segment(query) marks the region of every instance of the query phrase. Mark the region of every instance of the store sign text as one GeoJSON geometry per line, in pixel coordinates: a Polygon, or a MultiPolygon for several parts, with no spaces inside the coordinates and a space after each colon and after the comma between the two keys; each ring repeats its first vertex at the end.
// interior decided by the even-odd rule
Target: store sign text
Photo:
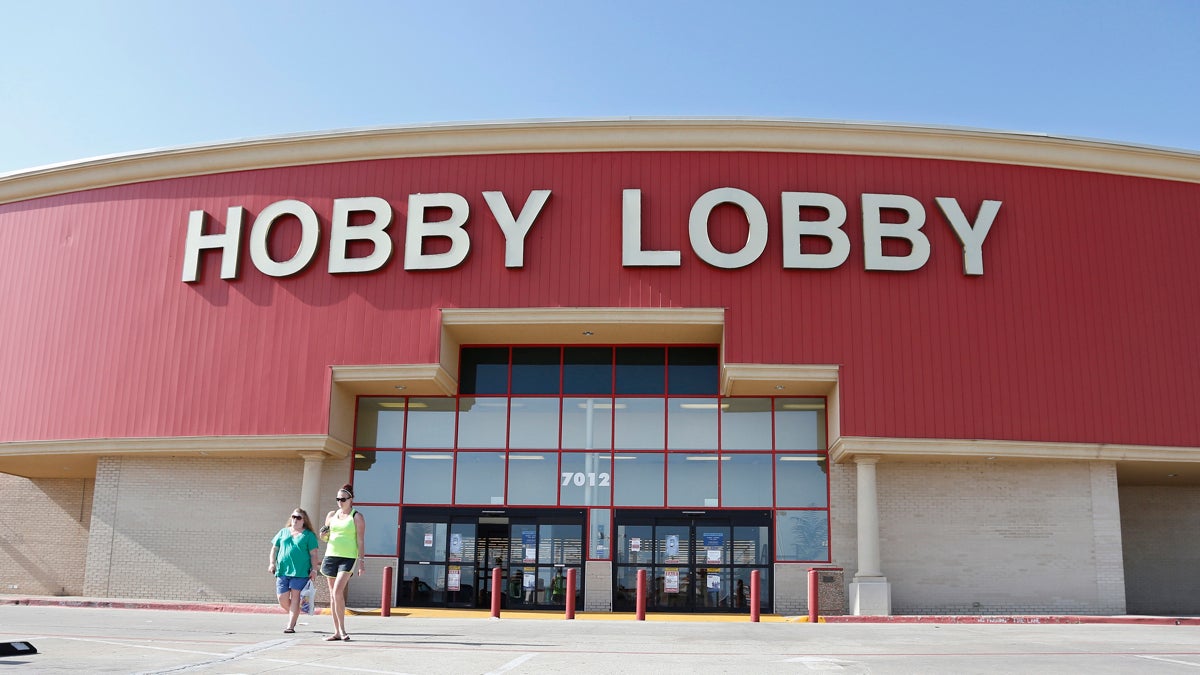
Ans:
{"type": "MultiPolygon", "coordinates": [[[[692,253],[713,267],[735,270],[755,263],[765,251],[770,229],[765,209],[757,197],[742,189],[723,187],[704,193],[692,205],[686,226],[692,253]],[[724,204],[740,209],[748,224],[746,240],[738,251],[720,251],[710,239],[709,222],[713,210],[724,204]]],[[[849,214],[845,202],[833,194],[817,192],[781,192],[781,231],[784,269],[834,269],[847,262],[852,250],[846,229],[849,214]],[[804,238],[824,239],[821,252],[804,251],[804,238]],[[800,218],[804,209],[820,211],[825,217],[811,220],[800,218]]],[[[930,257],[930,242],[922,230],[926,222],[926,207],[917,199],[907,195],[863,193],[860,197],[864,268],[868,270],[911,271],[922,268],[930,257]],[[883,242],[890,239],[907,242],[906,254],[885,254],[883,242]]],[[[466,226],[471,216],[468,201],[459,193],[409,194],[404,246],[404,270],[450,270],[464,263],[472,245],[466,226]],[[449,240],[449,250],[425,254],[424,242],[437,238],[449,240]],[[427,214],[438,209],[449,211],[449,218],[430,222],[427,214]]],[[[321,239],[320,223],[316,210],[301,200],[288,199],[272,203],[259,212],[249,230],[249,257],[256,270],[271,277],[286,277],[299,273],[315,259],[321,239]],[[267,246],[273,226],[287,217],[300,221],[301,240],[294,254],[286,260],[274,260],[267,246]]],[[[329,274],[367,273],[382,269],[392,257],[394,245],[388,230],[394,217],[390,203],[378,196],[334,199],[328,235],[329,274]],[[349,257],[350,243],[368,241],[373,251],[367,256],[349,257]],[[351,224],[353,214],[370,214],[370,223],[351,224]]],[[[236,279],[240,265],[242,232],[246,218],[244,206],[228,207],[224,233],[206,233],[208,214],[202,210],[190,211],[183,260],[183,282],[198,282],[201,252],[220,254],[222,279],[236,279]]],[[[503,192],[491,191],[481,193],[505,240],[505,268],[524,267],[525,241],[551,195],[551,190],[532,190],[515,216],[503,192]]],[[[982,247],[1003,202],[984,199],[972,221],[954,197],[936,197],[934,201],[962,245],[964,275],[983,275],[982,247]]],[[[647,250],[643,248],[642,189],[626,189],[622,195],[622,265],[628,267],[680,267],[680,250],[647,250]]]]}

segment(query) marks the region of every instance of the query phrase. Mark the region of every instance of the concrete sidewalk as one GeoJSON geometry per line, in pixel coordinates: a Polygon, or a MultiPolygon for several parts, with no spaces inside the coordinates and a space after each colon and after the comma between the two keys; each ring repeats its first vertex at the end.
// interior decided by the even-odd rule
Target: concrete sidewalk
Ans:
{"type": "MultiPolygon", "coordinates": [[[[1200,617],[1149,616],[1143,615],[1098,616],[1084,615],[893,615],[889,616],[820,616],[817,621],[825,623],[890,624],[945,624],[990,625],[1012,624],[1027,625],[1118,624],[1127,625],[1171,625],[1200,626],[1200,617]]],[[[69,596],[0,596],[0,606],[7,605],[140,609],[257,614],[284,614],[277,604],[253,603],[197,602],[141,599],[112,599],[69,596]]],[[[392,607],[390,611],[394,617],[461,619],[490,619],[490,609],[477,609],[392,607]]],[[[749,614],[679,613],[646,612],[646,621],[665,622],[750,623],[749,614]]],[[[501,610],[501,618],[545,620],[564,620],[564,613],[559,611],[501,610]]],[[[628,612],[576,612],[576,619],[586,621],[636,621],[636,615],[628,612]]],[[[787,622],[808,623],[809,616],[788,616],[762,614],[759,620],[764,623],[787,622]]],[[[348,608],[348,614],[354,616],[382,616],[381,608],[348,608]]],[[[329,607],[318,607],[315,614],[328,615],[329,607]]]]}

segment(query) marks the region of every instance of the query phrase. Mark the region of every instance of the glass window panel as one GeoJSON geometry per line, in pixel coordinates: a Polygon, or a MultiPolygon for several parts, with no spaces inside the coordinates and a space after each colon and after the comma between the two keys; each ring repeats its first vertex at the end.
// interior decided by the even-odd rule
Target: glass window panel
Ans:
{"type": "Polygon", "coordinates": [[[772,506],[772,456],[768,454],[723,454],[721,465],[721,507],[733,507],[772,506]]]}
{"type": "Polygon", "coordinates": [[[655,539],[651,542],[643,542],[643,547],[654,545],[652,553],[655,562],[659,564],[675,566],[688,564],[692,550],[692,543],[689,525],[661,525],[655,528],[655,539]]]}
{"type": "Polygon", "coordinates": [[[563,394],[581,394],[608,395],[612,393],[613,381],[613,349],[605,347],[601,348],[584,347],[578,348],[568,347],[564,349],[563,364],[563,394]]]}
{"type": "Polygon", "coordinates": [[[553,565],[578,565],[582,563],[583,526],[576,524],[544,524],[539,526],[539,563],[553,565]]]}
{"type": "Polygon", "coordinates": [[[560,399],[556,398],[513,398],[510,404],[511,416],[509,447],[527,449],[557,449],[559,445],[558,431],[559,427],[559,413],[560,399]]]}
{"type": "Polygon", "coordinates": [[[667,436],[669,449],[717,449],[718,403],[716,398],[668,398],[668,425],[667,436]]]}
{"type": "Polygon", "coordinates": [[[605,559],[611,556],[610,541],[611,532],[610,525],[611,511],[607,509],[589,509],[589,557],[593,559],[605,559]]]}
{"type": "Polygon", "coordinates": [[[454,443],[455,410],[456,402],[454,398],[413,398],[408,401],[409,411],[409,422],[407,432],[407,448],[452,448],[454,443]]]}
{"type": "MultiPolygon", "coordinates": [[[[731,607],[736,610],[749,611],[751,594],[751,575],[754,570],[746,568],[733,568],[733,589],[731,595],[731,607]]],[[[760,611],[765,612],[772,596],[770,576],[770,567],[759,567],[760,591],[760,611]]]]}
{"type": "Polygon", "coordinates": [[[632,347],[617,347],[616,352],[616,394],[663,394],[665,390],[665,348],[632,347]]]}
{"type": "Polygon", "coordinates": [[[472,522],[457,522],[450,525],[450,538],[448,546],[448,561],[455,563],[475,561],[476,545],[476,524],[472,522]]]}
{"type": "Polygon", "coordinates": [[[507,426],[508,402],[506,398],[492,397],[484,398],[462,397],[460,401],[460,411],[458,421],[458,448],[505,448],[507,426]]]}
{"type": "Polygon", "coordinates": [[[635,449],[662,450],[665,445],[665,399],[657,398],[617,398],[615,405],[615,428],[614,437],[615,447],[619,449],[635,449]]]}
{"type": "Polygon", "coordinates": [[[776,440],[776,450],[826,450],[825,425],[825,400],[818,398],[807,399],[777,399],[775,408],[776,440]]]}
{"type": "Polygon", "coordinates": [[[770,541],[769,528],[765,526],[735,526],[732,556],[732,564],[737,565],[767,565],[771,563],[771,557],[769,547],[770,541]]]}
{"type": "Polygon", "coordinates": [[[700,506],[717,507],[719,503],[718,498],[718,470],[719,458],[717,454],[683,453],[672,453],[668,455],[667,488],[668,506],[700,506]]]}
{"type": "MultiPolygon", "coordinates": [[[[618,612],[625,611],[633,611],[637,602],[637,574],[638,568],[632,567],[617,567],[616,574],[615,586],[613,597],[613,610],[618,612]]],[[[651,571],[647,569],[647,577],[651,571]]]]}
{"type": "Polygon", "coordinates": [[[511,524],[509,541],[510,545],[509,560],[510,568],[514,567],[520,576],[521,568],[525,565],[534,565],[537,561],[537,525],[532,522],[524,522],[516,521],[511,524]]]}
{"type": "Polygon", "coordinates": [[[448,524],[444,522],[407,522],[404,528],[404,541],[403,560],[417,562],[421,561],[442,562],[446,561],[446,553],[448,524]]]}
{"type": "Polygon", "coordinates": [[[613,480],[614,504],[618,506],[662,506],[664,502],[664,453],[615,453],[614,458],[613,480]]]}
{"type": "Polygon", "coordinates": [[[445,597],[444,581],[446,569],[446,565],[437,565],[405,564],[402,569],[402,577],[397,584],[401,603],[421,605],[440,603],[444,601],[445,597]]]}
{"type": "Polygon", "coordinates": [[[653,562],[654,549],[653,542],[654,530],[651,525],[618,525],[617,552],[617,562],[621,564],[632,564],[649,565],[653,562]]]}
{"type": "Polygon", "coordinates": [[[405,463],[403,504],[449,504],[451,499],[451,490],[453,482],[453,454],[448,452],[434,452],[410,451],[405,454],[405,463]]]}
{"type": "Polygon", "coordinates": [[[561,352],[560,348],[533,347],[529,348],[514,348],[512,355],[511,394],[558,394],[560,390],[560,364],[561,352]]]}
{"type": "Polygon", "coordinates": [[[447,566],[446,602],[452,604],[459,604],[474,605],[477,601],[483,605],[483,599],[476,596],[475,589],[476,573],[477,567],[470,565],[460,565],[452,564],[447,566]],[[453,589],[451,585],[449,575],[457,566],[458,576],[458,590],[453,589]]]}
{"type": "Polygon", "coordinates": [[[508,379],[509,351],[507,347],[492,348],[466,348],[462,350],[460,362],[460,394],[508,394],[508,379]]]}
{"type": "Polygon", "coordinates": [[[612,475],[612,454],[607,453],[562,453],[559,478],[560,500],[561,505],[593,505],[606,506],[610,504],[612,475]]]}
{"type": "Polygon", "coordinates": [[[509,452],[508,475],[508,504],[551,505],[556,504],[559,484],[558,459],[557,453],[515,451],[509,452]]]}
{"type": "Polygon", "coordinates": [[[401,398],[377,398],[363,397],[358,399],[358,408],[355,443],[357,447],[377,447],[402,448],[404,441],[404,424],[405,400],[401,398]]]}
{"type": "Polygon", "coordinates": [[[777,507],[826,507],[828,503],[827,461],[823,455],[811,455],[790,454],[777,456],[775,498],[777,507]]]}
{"type": "Polygon", "coordinates": [[[353,482],[357,502],[399,503],[401,470],[404,453],[397,451],[379,451],[358,449],[354,453],[353,469],[354,467],[353,482]]]}
{"type": "Polygon", "coordinates": [[[362,514],[366,526],[364,538],[365,554],[393,556],[397,555],[396,526],[398,522],[399,508],[394,506],[354,506],[355,510],[362,514]]]}
{"type": "Polygon", "coordinates": [[[776,556],[778,561],[808,561],[827,562],[829,558],[828,541],[828,513],[824,510],[779,510],[776,516],[777,547],[776,556]]]}
{"type": "Polygon", "coordinates": [[[562,434],[561,447],[565,449],[611,449],[612,433],[612,400],[608,398],[564,398],[562,413],[562,434]]]}
{"type": "Polygon", "coordinates": [[[721,423],[722,450],[772,450],[772,425],[771,398],[727,398],[722,400],[721,423]]]}
{"type": "Polygon", "coordinates": [[[454,501],[458,504],[483,504],[496,505],[504,503],[504,471],[505,465],[504,452],[461,452],[457,454],[456,469],[456,487],[454,501]]]}
{"type": "Polygon", "coordinates": [[[717,395],[719,387],[719,351],[717,347],[670,347],[668,355],[668,365],[667,380],[670,394],[717,395]]]}

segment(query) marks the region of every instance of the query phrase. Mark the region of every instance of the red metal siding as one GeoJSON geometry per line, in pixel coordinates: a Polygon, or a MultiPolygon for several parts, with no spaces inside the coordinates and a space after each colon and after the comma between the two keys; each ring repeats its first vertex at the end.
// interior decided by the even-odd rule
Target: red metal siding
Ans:
{"type": "MultiPolygon", "coordinates": [[[[0,206],[0,375],[0,441],[82,438],[321,433],[326,429],[327,366],[334,364],[422,363],[438,361],[438,307],[726,307],[726,360],[733,362],[842,364],[842,433],[853,436],[1001,439],[1198,446],[1200,433],[1193,420],[1200,379],[1198,294],[1200,185],[1063,170],[919,159],[747,152],[617,152],[398,159],[241,172],[100,189],[0,206]],[[718,186],[746,189],[762,202],[771,225],[767,250],[757,262],[740,270],[714,269],[692,254],[687,235],[688,212],[699,195],[718,186]],[[827,191],[844,200],[849,212],[850,259],[836,270],[783,270],[780,233],[781,191],[827,191]],[[909,194],[925,205],[931,260],[915,272],[864,272],[860,194],[909,194]],[[470,202],[471,255],[453,270],[409,272],[402,268],[408,194],[458,192],[470,202]],[[368,274],[329,275],[327,231],[333,198],[383,196],[393,207],[394,256],[383,270],[368,274]],[[285,197],[303,200],[321,216],[322,235],[317,260],[299,275],[276,280],[257,272],[248,256],[248,233],[257,212],[285,197]],[[217,255],[203,254],[201,283],[180,282],[188,211],[202,208],[218,224],[232,205],[246,206],[240,279],[222,281],[217,255]],[[955,196],[971,220],[983,198],[1004,201],[984,248],[985,276],[963,276],[961,246],[932,199],[955,196]],[[523,270],[504,268],[504,239],[480,193],[500,189],[517,214],[533,188],[554,191],[528,238],[523,270]],[[679,268],[621,268],[621,194],[626,187],[642,189],[645,248],[682,251],[679,268]]],[[[713,241],[726,250],[741,246],[746,220],[727,205],[713,212],[713,241]]],[[[271,244],[281,257],[297,244],[296,228],[279,225],[271,244]]]]}

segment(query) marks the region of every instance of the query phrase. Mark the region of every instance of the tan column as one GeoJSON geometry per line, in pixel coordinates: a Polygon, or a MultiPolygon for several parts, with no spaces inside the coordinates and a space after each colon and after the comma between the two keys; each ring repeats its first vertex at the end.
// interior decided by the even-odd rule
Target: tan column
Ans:
{"type": "Polygon", "coordinates": [[[860,577],[882,577],[880,566],[879,523],[876,478],[876,465],[879,460],[879,456],[856,456],[855,460],[857,467],[857,521],[858,569],[854,576],[857,581],[860,577]]]}
{"type": "Polygon", "coordinates": [[[890,585],[881,572],[879,518],[876,476],[876,466],[880,458],[876,455],[855,456],[857,479],[857,511],[858,569],[850,586],[850,612],[855,615],[891,615],[890,593],[890,585]]]}
{"type": "Polygon", "coordinates": [[[326,453],[318,452],[303,452],[299,454],[304,460],[304,464],[300,500],[300,505],[308,514],[316,529],[323,523],[323,515],[318,512],[320,507],[320,494],[323,464],[326,457],[326,453]]]}

